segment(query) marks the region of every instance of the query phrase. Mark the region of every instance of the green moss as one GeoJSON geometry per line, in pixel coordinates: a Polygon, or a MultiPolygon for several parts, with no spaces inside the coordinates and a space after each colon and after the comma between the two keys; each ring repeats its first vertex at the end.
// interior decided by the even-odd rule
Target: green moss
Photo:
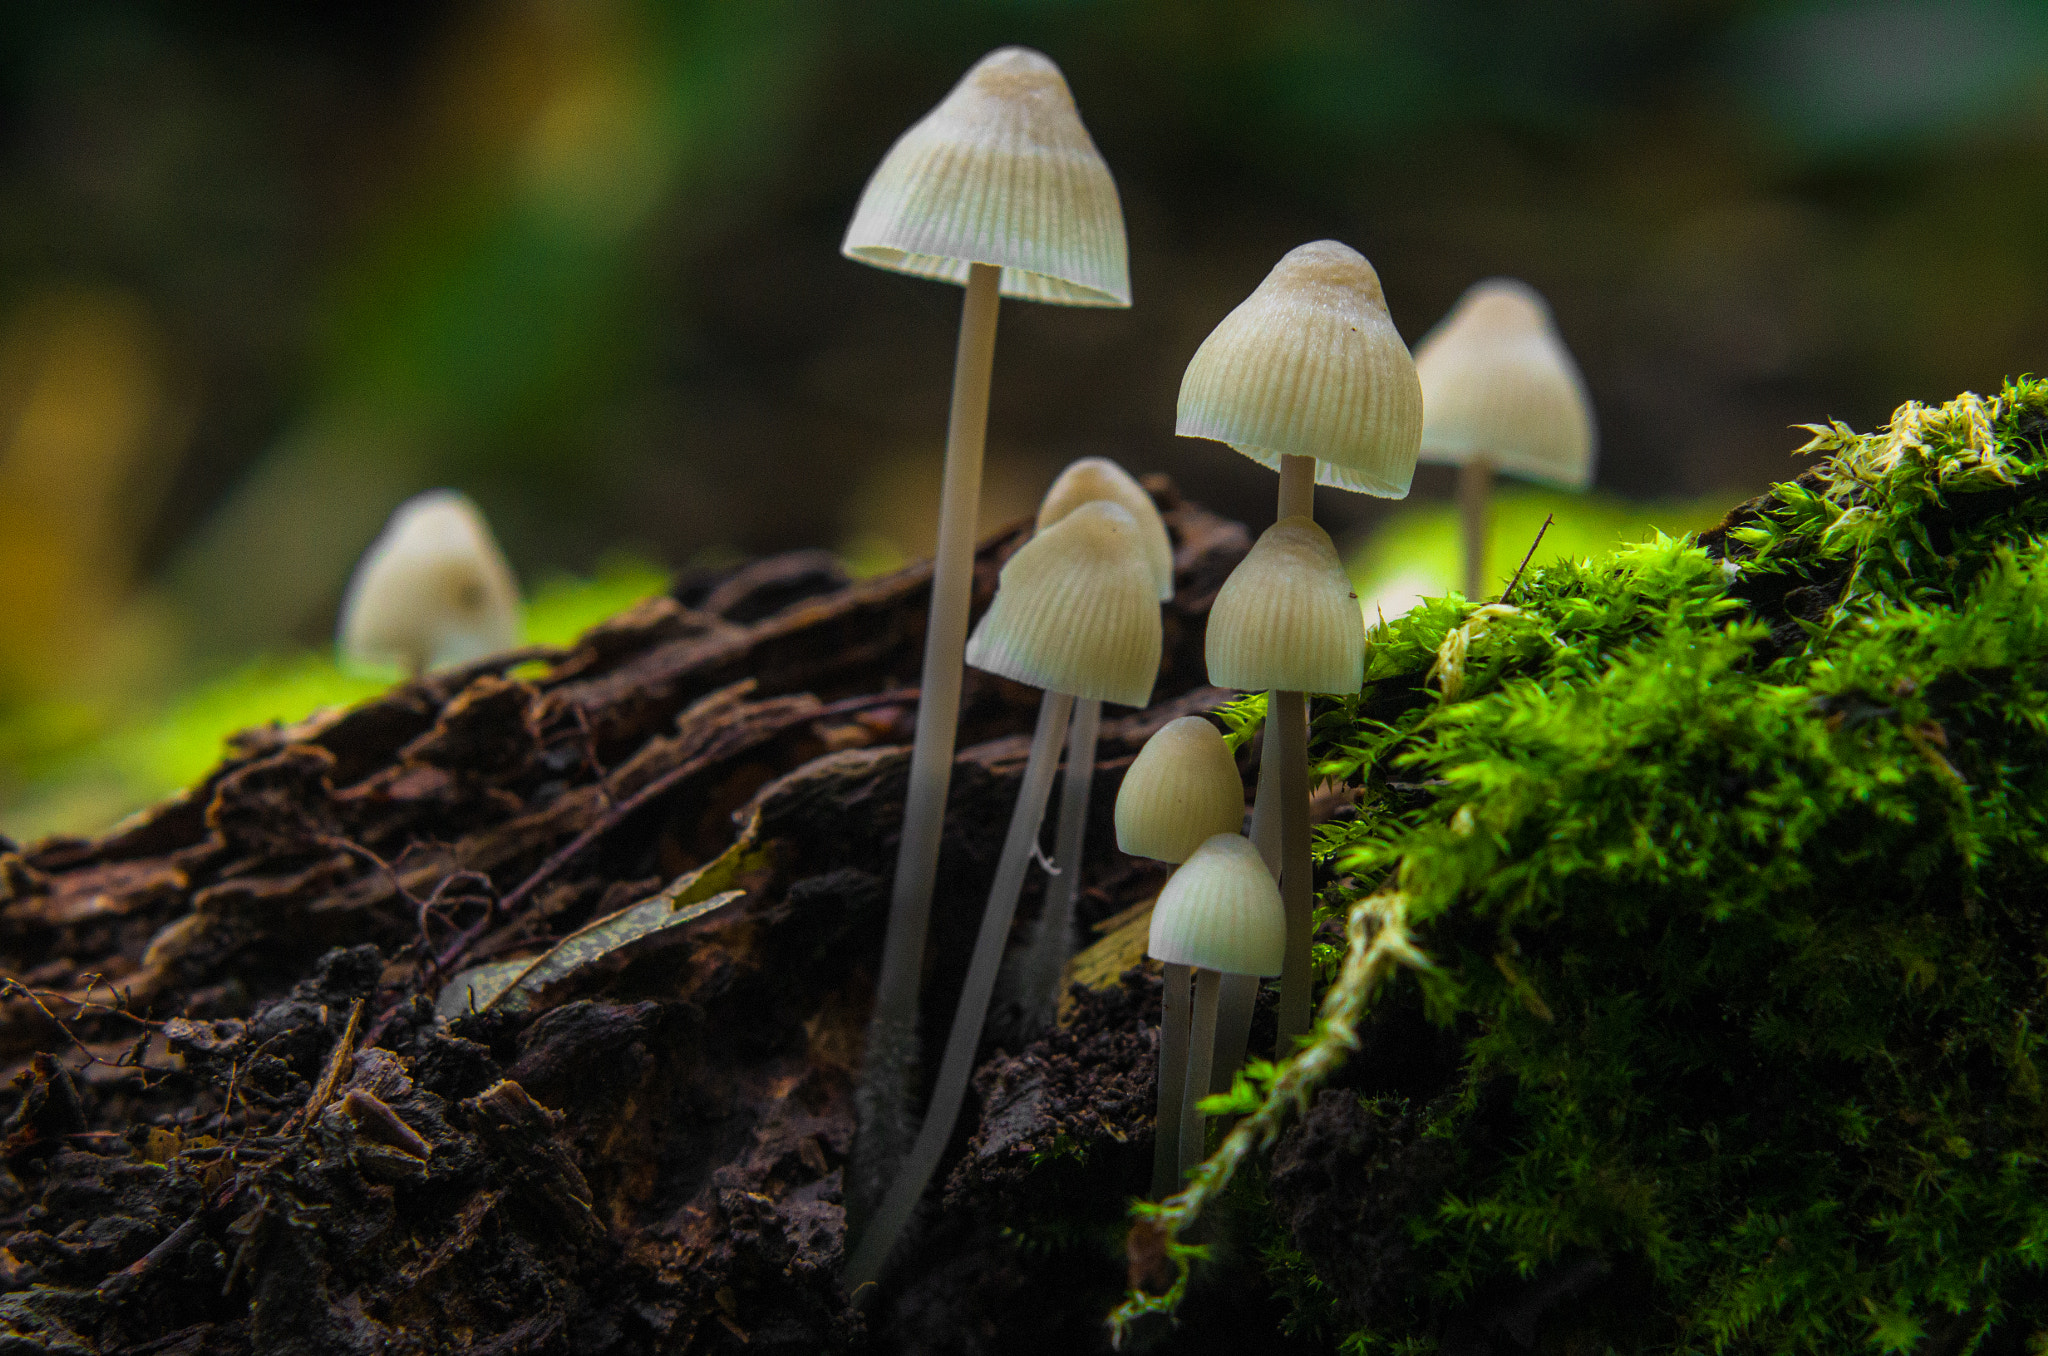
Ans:
{"type": "MultiPolygon", "coordinates": [[[[1989,1337],[2014,1350],[2048,1324],[2048,1054],[2048,493],[2048,382],[2017,381],[1997,398],[1901,409],[1883,434],[1818,429],[1811,449],[1833,457],[1701,538],[1658,538],[1592,563],[1559,562],[1530,572],[1506,607],[1436,601],[1376,632],[1366,691],[1319,708],[1313,732],[1322,769],[1364,788],[1358,818],[1320,831],[1328,911],[1348,919],[1352,950],[1310,1049],[1276,1073],[1242,1143],[1161,1216],[1183,1228],[1234,1166],[1335,1068],[1359,1033],[1417,1008],[1461,1034],[1463,1061],[1436,1073],[1426,1130],[1454,1151],[1433,1208],[1409,1219],[1408,1280],[1398,1312],[1350,1313],[1352,1350],[1431,1350],[1445,1323],[1590,1255],[1621,1280],[1567,1307],[1581,1339],[1620,1350],[1966,1351],[1989,1337]],[[1405,964],[1363,964],[1370,947],[1405,964]]],[[[1303,1238],[1276,1276],[1299,1293],[1317,1242],[1303,1238]]],[[[1375,1068],[1346,1071],[1371,1092],[1375,1068]]]]}

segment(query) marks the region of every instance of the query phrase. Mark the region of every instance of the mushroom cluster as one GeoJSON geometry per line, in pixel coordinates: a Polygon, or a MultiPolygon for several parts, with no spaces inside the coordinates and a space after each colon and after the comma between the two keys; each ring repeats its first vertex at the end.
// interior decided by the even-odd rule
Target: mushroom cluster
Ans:
{"type": "MultiPolygon", "coordinates": [[[[1027,1024],[1048,1019],[1071,946],[1102,702],[1145,706],[1160,664],[1160,604],[1174,594],[1172,543],[1147,493],[1114,463],[1094,457],[1071,464],[1046,494],[1033,535],[1004,565],[992,606],[968,637],[972,549],[999,296],[1085,306],[1128,306],[1126,243],[1117,192],[1056,66],[1041,54],[1014,46],[990,54],[892,147],[867,184],[843,245],[854,260],[965,285],[921,691],[891,908],[857,1102],[860,1120],[847,1188],[856,1235],[846,1274],[854,1293],[878,1278],[952,1136],[1065,744],[1066,774],[1044,909],[1013,970],[1027,1024]],[[1042,690],[1031,748],[929,1103],[912,1137],[918,986],[957,725],[963,663],[1042,690]]],[[[1358,692],[1364,675],[1365,622],[1330,535],[1313,520],[1316,484],[1401,499],[1422,453],[1464,464],[1468,522],[1483,521],[1483,489],[1493,467],[1581,484],[1591,468],[1591,422],[1580,382],[1536,295],[1518,284],[1482,283],[1412,359],[1369,261],[1347,245],[1324,239],[1292,249],[1204,341],[1184,371],[1175,431],[1222,442],[1279,472],[1277,515],[1214,599],[1204,644],[1212,684],[1269,695],[1258,782],[1247,833],[1243,778],[1216,727],[1197,715],[1165,724],[1128,769],[1115,809],[1121,849],[1178,865],[1153,907],[1148,951],[1165,969],[1153,1190],[1168,1194],[1206,1150],[1200,1098],[1228,1086],[1244,1057],[1260,979],[1278,976],[1278,1055],[1310,1030],[1312,925],[1307,694],[1358,692]]]]}

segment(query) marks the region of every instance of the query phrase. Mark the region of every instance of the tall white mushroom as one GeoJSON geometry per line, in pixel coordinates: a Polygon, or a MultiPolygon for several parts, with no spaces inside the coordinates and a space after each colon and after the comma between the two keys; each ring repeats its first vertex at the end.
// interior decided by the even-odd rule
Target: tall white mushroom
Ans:
{"type": "Polygon", "coordinates": [[[400,506],[357,566],[345,594],[338,629],[338,645],[343,662],[355,665],[401,664],[414,678],[431,669],[471,662],[513,648],[519,639],[520,603],[516,581],[480,512],[469,498],[449,489],[421,493],[400,506]]]}
{"type": "Polygon", "coordinates": [[[1069,715],[1077,697],[1139,707],[1147,705],[1161,659],[1162,631],[1156,585],[1134,518],[1114,502],[1094,501],[1080,506],[1022,546],[1003,567],[997,596],[966,647],[966,660],[976,667],[1044,689],[1040,712],[1013,815],[923,1124],[867,1226],[856,1241],[845,1271],[849,1291],[877,1278],[940,1159],[960,1110],[1026,870],[1037,840],[1069,715]]]}
{"type": "Polygon", "coordinates": [[[907,1136],[916,1048],[918,986],[955,742],[999,295],[1084,307],[1130,305],[1124,224],[1114,182],[1082,123],[1058,66],[1036,50],[1008,46],[983,57],[940,104],[898,139],[870,178],[841,247],[846,256],[875,266],[965,284],[914,749],[890,912],[859,1092],[860,1125],[850,1192],[856,1205],[871,1199],[907,1136]]]}
{"type": "MultiPolygon", "coordinates": [[[[1179,389],[1177,433],[1218,440],[1280,472],[1278,518],[1313,518],[1313,490],[1317,482],[1388,498],[1406,497],[1416,462],[1424,402],[1413,362],[1393,324],[1376,274],[1361,254],[1339,242],[1324,240],[1297,247],[1284,256],[1255,291],[1217,326],[1191,359],[1179,389]]],[[[1312,911],[1306,761],[1307,721],[1303,691],[1271,690],[1252,834],[1277,876],[1288,905],[1290,967],[1281,984],[1280,1051],[1308,1029],[1307,921],[1312,911]]],[[[1240,981],[1225,1004],[1247,1021],[1249,993],[1240,981]]]]}
{"type": "Polygon", "coordinates": [[[1422,461],[1459,466],[1459,497],[1467,597],[1478,603],[1487,589],[1485,552],[1492,477],[1495,471],[1580,492],[1592,484],[1596,426],[1580,372],[1553,325],[1548,306],[1534,289],[1516,280],[1495,277],[1474,285],[1416,348],[1415,362],[1423,392],[1422,461]]]}

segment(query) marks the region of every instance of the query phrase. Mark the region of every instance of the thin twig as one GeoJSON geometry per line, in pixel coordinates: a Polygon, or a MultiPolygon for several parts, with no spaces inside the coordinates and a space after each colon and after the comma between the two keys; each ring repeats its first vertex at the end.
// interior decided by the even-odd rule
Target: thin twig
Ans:
{"type": "Polygon", "coordinates": [[[281,1133],[289,1136],[295,1129],[309,1126],[332,1097],[346,1075],[346,1071],[351,1065],[364,1010],[364,1001],[358,998],[352,1006],[345,1028],[334,1048],[320,1082],[306,1102],[287,1122],[281,1133]]]}
{"type": "Polygon", "coordinates": [[[1554,520],[1554,514],[1547,514],[1531,546],[1499,599],[1500,603],[1506,603],[1521,579],[1542,539],[1554,520]]]}

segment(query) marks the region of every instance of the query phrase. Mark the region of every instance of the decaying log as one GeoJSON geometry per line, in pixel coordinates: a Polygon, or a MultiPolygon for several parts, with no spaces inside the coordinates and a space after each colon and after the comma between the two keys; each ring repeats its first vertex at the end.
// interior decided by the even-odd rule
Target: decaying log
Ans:
{"type": "MultiPolygon", "coordinates": [[[[94,840],[56,839],[0,854],[0,1054],[15,1074],[0,1175],[0,1346],[76,1352],[931,1350],[949,1276],[977,1266],[975,1285],[1007,1285],[993,1203],[1030,1218],[1033,1174],[1067,1160],[1103,1190],[1108,1219],[1149,1162],[1147,985],[1112,979],[1026,1054],[1016,1012],[997,1015],[979,1088],[991,1115],[967,1122],[928,1252],[892,1305],[851,1308],[837,1278],[847,1227],[838,1185],[901,808],[929,581],[926,565],[855,583],[811,552],[681,583],[558,651],[532,651],[409,683],[358,707],[241,735],[203,783],[94,840]]],[[[1203,683],[1201,618],[1249,537],[1152,482],[1176,544],[1177,585],[1154,707],[1104,722],[1083,922],[1104,921],[1155,891],[1163,872],[1115,854],[1109,821],[1116,778],[1159,724],[1225,699],[1203,683]]],[[[941,1040],[1023,763],[1036,693],[970,670],[932,930],[925,1020],[941,1040]]],[[[1121,1275],[1112,1265],[1070,1306],[1089,1346],[1121,1275]]],[[[995,534],[977,553],[977,613],[1025,527],[995,534]]]]}

